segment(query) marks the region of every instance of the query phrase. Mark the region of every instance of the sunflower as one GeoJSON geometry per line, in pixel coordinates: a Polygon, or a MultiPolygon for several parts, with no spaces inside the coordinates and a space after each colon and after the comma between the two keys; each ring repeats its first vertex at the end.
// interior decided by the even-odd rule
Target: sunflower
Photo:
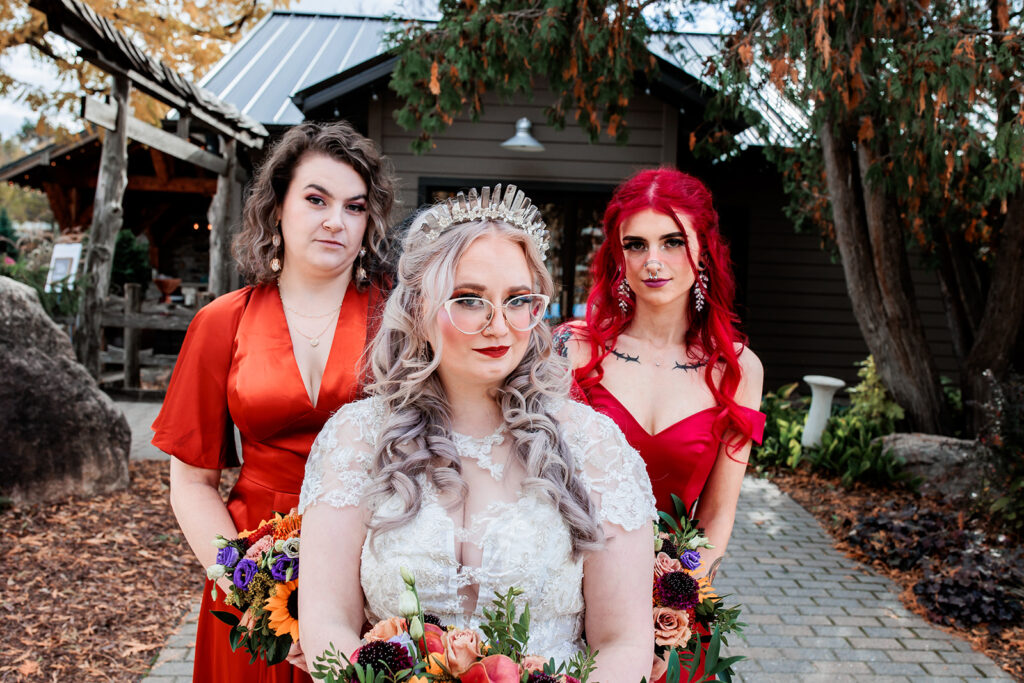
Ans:
{"type": "Polygon", "coordinates": [[[265,610],[270,613],[269,625],[276,635],[282,636],[287,634],[291,636],[293,642],[297,642],[299,638],[298,611],[298,580],[278,584],[274,593],[266,602],[265,610]]]}

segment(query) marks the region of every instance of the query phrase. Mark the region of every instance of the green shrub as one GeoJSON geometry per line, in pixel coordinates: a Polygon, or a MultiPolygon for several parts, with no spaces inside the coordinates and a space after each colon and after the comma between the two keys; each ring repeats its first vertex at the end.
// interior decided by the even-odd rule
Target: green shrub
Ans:
{"type": "Polygon", "coordinates": [[[758,468],[780,466],[795,468],[800,460],[802,448],[800,443],[809,402],[805,397],[793,397],[799,383],[792,383],[782,387],[774,393],[770,392],[762,398],[761,411],[766,414],[766,422],[762,445],[753,449],[753,462],[758,468]]]}
{"type": "Polygon", "coordinates": [[[116,239],[111,275],[112,292],[123,294],[125,283],[136,283],[141,285],[143,294],[152,278],[152,270],[147,246],[139,242],[130,230],[124,229],[119,232],[116,239]]]}
{"type": "Polygon", "coordinates": [[[78,279],[67,278],[61,292],[52,287],[50,292],[44,291],[47,275],[49,268],[45,266],[39,267],[31,267],[25,262],[20,260],[14,264],[7,266],[0,264],[0,274],[28,285],[36,291],[43,307],[50,317],[54,319],[76,315],[78,309],[80,297],[80,293],[77,287],[78,279]]]}
{"type": "Polygon", "coordinates": [[[767,416],[763,445],[754,450],[753,460],[758,469],[773,466],[795,468],[805,461],[810,468],[839,476],[844,485],[849,486],[857,481],[884,483],[908,480],[902,469],[903,462],[883,452],[876,439],[892,432],[897,422],[903,418],[903,409],[890,398],[878,375],[873,359],[869,357],[858,365],[861,382],[850,389],[851,403],[848,407],[833,404],[833,414],[826,426],[820,447],[806,448],[800,444],[809,406],[808,398],[793,398],[798,383],[784,386],[774,393],[767,393],[762,402],[762,410],[767,416]]]}

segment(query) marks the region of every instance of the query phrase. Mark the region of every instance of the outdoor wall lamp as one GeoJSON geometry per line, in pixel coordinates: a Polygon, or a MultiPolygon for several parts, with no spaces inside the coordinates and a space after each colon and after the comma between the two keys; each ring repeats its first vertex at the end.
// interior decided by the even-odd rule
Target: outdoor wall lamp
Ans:
{"type": "Polygon", "coordinates": [[[532,124],[528,118],[522,117],[516,121],[516,134],[501,144],[503,148],[515,151],[524,152],[541,152],[545,151],[544,146],[531,135],[531,130],[532,124]]]}

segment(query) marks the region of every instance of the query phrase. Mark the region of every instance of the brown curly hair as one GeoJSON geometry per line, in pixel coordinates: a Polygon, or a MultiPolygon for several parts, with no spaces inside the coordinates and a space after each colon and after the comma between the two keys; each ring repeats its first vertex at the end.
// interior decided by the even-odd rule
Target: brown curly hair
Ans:
{"type": "MultiPolygon", "coordinates": [[[[272,240],[278,229],[276,215],[282,203],[296,167],[306,154],[322,154],[349,165],[360,175],[367,187],[367,226],[362,243],[367,255],[356,261],[366,270],[369,282],[386,289],[390,280],[387,254],[389,246],[388,227],[395,194],[395,181],[389,161],[381,155],[372,141],[359,133],[346,121],[327,123],[304,122],[290,129],[276,142],[259,169],[249,191],[243,211],[243,226],[233,243],[234,255],[240,271],[248,284],[259,284],[277,281],[279,274],[270,268],[273,257],[283,257],[283,251],[273,246],[272,240]]],[[[369,283],[356,282],[361,288],[369,283]]]]}

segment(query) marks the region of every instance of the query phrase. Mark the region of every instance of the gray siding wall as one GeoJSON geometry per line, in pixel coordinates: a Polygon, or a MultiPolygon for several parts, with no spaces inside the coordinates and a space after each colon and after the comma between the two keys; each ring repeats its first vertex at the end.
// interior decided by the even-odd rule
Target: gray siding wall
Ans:
{"type": "Polygon", "coordinates": [[[435,138],[436,147],[425,155],[416,156],[409,147],[416,134],[399,127],[390,114],[399,106],[391,90],[370,106],[368,131],[392,160],[400,180],[400,216],[416,209],[419,181],[425,178],[473,179],[497,182],[549,181],[555,183],[593,184],[613,187],[637,170],[675,161],[676,111],[653,97],[642,95],[636,97],[629,111],[630,137],[628,145],[619,145],[605,136],[592,146],[582,130],[570,119],[562,131],[556,131],[547,125],[543,107],[554,98],[547,88],[537,88],[532,102],[501,103],[493,96],[485,97],[485,112],[476,124],[466,116],[459,117],[449,129],[435,138]],[[526,116],[533,124],[532,135],[547,148],[541,153],[527,153],[505,150],[499,145],[514,134],[516,119],[526,116]]]}
{"type": "MultiPolygon", "coordinates": [[[[822,249],[818,235],[795,233],[791,224],[780,213],[759,216],[753,221],[749,241],[747,295],[744,328],[750,337],[751,346],[764,362],[766,390],[773,390],[784,384],[800,380],[804,374],[821,374],[839,377],[851,385],[857,381],[854,363],[864,359],[869,353],[853,313],[841,264],[832,262],[827,252],[822,249]]],[[[941,373],[955,379],[957,374],[940,292],[935,273],[915,265],[912,275],[927,338],[941,373]]]]}

